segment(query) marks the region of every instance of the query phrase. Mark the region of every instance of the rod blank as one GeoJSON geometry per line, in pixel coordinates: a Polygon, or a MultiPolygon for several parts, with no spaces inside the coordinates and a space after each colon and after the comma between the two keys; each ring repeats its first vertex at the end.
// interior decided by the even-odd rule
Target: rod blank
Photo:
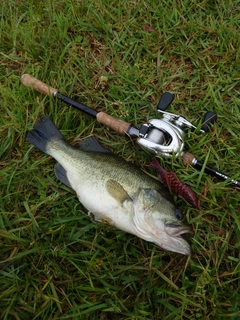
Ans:
{"type": "Polygon", "coordinates": [[[190,165],[200,171],[204,168],[204,172],[214,177],[216,177],[223,181],[226,180],[230,180],[233,185],[239,187],[240,187],[240,181],[231,179],[229,176],[215,169],[208,166],[204,166],[204,164],[196,159],[194,155],[188,152],[183,152],[181,156],[182,159],[185,165],[190,165]]]}

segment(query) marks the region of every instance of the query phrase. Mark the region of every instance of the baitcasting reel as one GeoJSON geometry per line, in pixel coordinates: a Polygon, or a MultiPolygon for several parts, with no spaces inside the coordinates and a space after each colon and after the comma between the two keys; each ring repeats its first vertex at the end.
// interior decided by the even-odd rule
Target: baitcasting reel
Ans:
{"type": "MultiPolygon", "coordinates": [[[[147,124],[142,125],[139,130],[139,136],[137,140],[138,144],[144,148],[152,153],[169,157],[174,154],[177,156],[181,156],[184,148],[185,130],[190,129],[198,129],[188,121],[182,116],[166,112],[167,107],[171,104],[174,98],[173,94],[167,92],[162,95],[157,107],[158,112],[162,113],[162,119],[155,119],[149,120],[147,124]]],[[[200,132],[204,133],[208,131],[210,123],[211,124],[215,122],[217,117],[215,113],[209,110],[205,115],[203,125],[200,132]]]]}

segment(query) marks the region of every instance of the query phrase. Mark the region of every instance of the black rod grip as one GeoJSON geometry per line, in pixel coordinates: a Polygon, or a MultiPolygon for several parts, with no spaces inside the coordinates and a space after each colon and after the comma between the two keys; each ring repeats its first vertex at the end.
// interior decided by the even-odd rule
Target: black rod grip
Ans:
{"type": "Polygon", "coordinates": [[[60,100],[73,107],[80,111],[81,111],[91,116],[96,118],[98,113],[97,111],[76,101],[66,96],[59,93],[60,92],[55,92],[54,97],[55,97],[60,100]]]}

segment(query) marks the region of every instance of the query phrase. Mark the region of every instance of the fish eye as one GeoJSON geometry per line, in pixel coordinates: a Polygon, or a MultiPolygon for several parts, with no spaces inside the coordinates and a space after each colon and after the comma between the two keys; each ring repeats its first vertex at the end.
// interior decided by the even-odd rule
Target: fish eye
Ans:
{"type": "Polygon", "coordinates": [[[181,210],[180,209],[176,209],[175,212],[175,216],[178,220],[182,220],[183,218],[183,214],[181,210]]]}

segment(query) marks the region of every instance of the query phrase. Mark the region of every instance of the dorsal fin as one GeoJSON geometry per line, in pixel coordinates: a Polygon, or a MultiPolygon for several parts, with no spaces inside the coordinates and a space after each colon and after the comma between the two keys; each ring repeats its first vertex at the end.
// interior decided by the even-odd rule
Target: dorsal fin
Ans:
{"type": "Polygon", "coordinates": [[[113,153],[110,150],[102,146],[95,137],[88,137],[86,138],[80,142],[79,143],[80,146],[83,151],[97,153],[113,153]]]}

